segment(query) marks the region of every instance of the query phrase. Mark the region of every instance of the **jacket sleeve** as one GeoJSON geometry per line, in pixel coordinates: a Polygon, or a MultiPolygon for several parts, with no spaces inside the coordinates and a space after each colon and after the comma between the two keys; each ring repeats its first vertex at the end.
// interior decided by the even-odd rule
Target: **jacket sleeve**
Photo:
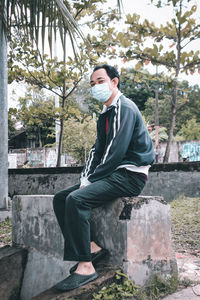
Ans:
{"type": "Polygon", "coordinates": [[[95,143],[91,149],[88,156],[85,166],[81,174],[80,181],[81,181],[81,185],[87,185],[91,183],[88,179],[88,176],[93,173],[97,166],[98,165],[99,165],[104,151],[105,139],[101,136],[99,128],[99,124],[97,124],[97,137],[95,143]]]}
{"type": "Polygon", "coordinates": [[[106,148],[101,159],[101,161],[92,174],[88,178],[89,182],[94,182],[103,178],[110,175],[117,167],[121,162],[125,156],[132,138],[133,133],[136,121],[136,115],[132,109],[126,108],[123,112],[123,118],[121,114],[121,109],[116,110],[116,113],[113,122],[112,136],[109,143],[106,148]]]}

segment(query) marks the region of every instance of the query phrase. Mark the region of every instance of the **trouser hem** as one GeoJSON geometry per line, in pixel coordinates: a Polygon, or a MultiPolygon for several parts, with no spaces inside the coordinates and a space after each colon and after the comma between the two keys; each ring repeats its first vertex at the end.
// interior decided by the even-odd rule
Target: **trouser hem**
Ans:
{"type": "Polygon", "coordinates": [[[63,260],[66,261],[73,261],[90,262],[91,260],[91,256],[80,256],[68,255],[64,255],[64,256],[63,260]]]}

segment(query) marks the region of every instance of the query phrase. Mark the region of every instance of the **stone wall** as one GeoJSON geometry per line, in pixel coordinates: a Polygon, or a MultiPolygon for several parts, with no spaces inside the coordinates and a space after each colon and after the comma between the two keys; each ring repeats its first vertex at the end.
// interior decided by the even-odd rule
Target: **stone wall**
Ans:
{"type": "MultiPolygon", "coordinates": [[[[192,197],[200,196],[200,162],[185,162],[181,163],[155,164],[150,168],[149,179],[141,195],[150,195],[163,196],[165,200],[169,201],[181,195],[192,197]]],[[[79,179],[82,167],[64,167],[60,168],[46,168],[24,169],[9,169],[9,195],[11,198],[15,195],[52,194],[56,192],[79,182],[79,179]]]]}

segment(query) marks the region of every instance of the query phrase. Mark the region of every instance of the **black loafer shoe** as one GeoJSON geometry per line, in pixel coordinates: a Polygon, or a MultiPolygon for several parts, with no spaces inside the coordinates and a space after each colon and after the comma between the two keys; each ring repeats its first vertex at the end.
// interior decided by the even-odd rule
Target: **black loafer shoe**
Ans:
{"type": "MultiPolygon", "coordinates": [[[[102,248],[102,249],[97,252],[93,253],[91,253],[91,262],[93,263],[94,267],[95,267],[98,262],[106,256],[109,252],[108,250],[102,248]]],[[[77,268],[78,264],[78,263],[72,267],[69,272],[70,272],[70,274],[74,273],[77,268]]]]}
{"type": "Polygon", "coordinates": [[[65,292],[65,291],[69,291],[75,289],[88,283],[98,278],[98,273],[96,272],[90,275],[83,275],[76,273],[74,273],[69,276],[65,279],[56,284],[55,287],[57,290],[65,292]]]}

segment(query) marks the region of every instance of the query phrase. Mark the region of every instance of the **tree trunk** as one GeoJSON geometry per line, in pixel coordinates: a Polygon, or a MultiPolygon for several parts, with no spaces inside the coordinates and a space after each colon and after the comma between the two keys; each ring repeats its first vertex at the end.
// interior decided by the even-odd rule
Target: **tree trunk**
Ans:
{"type": "Polygon", "coordinates": [[[60,121],[60,132],[59,139],[58,152],[57,161],[57,165],[55,166],[60,167],[61,165],[61,157],[63,145],[63,141],[64,127],[64,121],[62,118],[60,121]]]}
{"type": "MultiPolygon", "coordinates": [[[[158,82],[156,83],[155,94],[155,160],[157,164],[158,160],[158,156],[159,140],[159,118],[158,101],[158,96],[159,92],[158,91],[159,89],[158,82]]],[[[157,71],[157,65],[156,68],[156,76],[158,76],[157,71]]]]}
{"type": "MultiPolygon", "coordinates": [[[[63,146],[63,142],[64,126],[64,120],[63,116],[60,120],[60,130],[59,143],[58,148],[57,165],[55,166],[60,167],[61,165],[61,158],[63,146]]],[[[63,84],[63,90],[62,105],[63,113],[66,105],[66,81],[64,77],[63,84]]],[[[65,31],[64,38],[64,45],[63,54],[63,58],[64,64],[66,61],[66,33],[65,31]]]]}
{"type": "Polygon", "coordinates": [[[41,135],[41,129],[42,128],[38,127],[38,133],[39,143],[39,147],[42,148],[42,144],[41,135]]]}
{"type": "Polygon", "coordinates": [[[177,103],[177,80],[175,80],[174,84],[172,100],[172,111],[170,123],[170,126],[168,140],[166,148],[164,157],[163,162],[166,163],[169,161],[170,150],[171,148],[171,144],[173,140],[173,134],[175,125],[176,117],[177,107],[176,109],[177,103]]]}
{"type": "Polygon", "coordinates": [[[6,209],[8,204],[8,116],[7,93],[7,42],[6,35],[3,26],[2,18],[0,14],[0,135],[1,139],[0,146],[0,209],[6,209]]]}

